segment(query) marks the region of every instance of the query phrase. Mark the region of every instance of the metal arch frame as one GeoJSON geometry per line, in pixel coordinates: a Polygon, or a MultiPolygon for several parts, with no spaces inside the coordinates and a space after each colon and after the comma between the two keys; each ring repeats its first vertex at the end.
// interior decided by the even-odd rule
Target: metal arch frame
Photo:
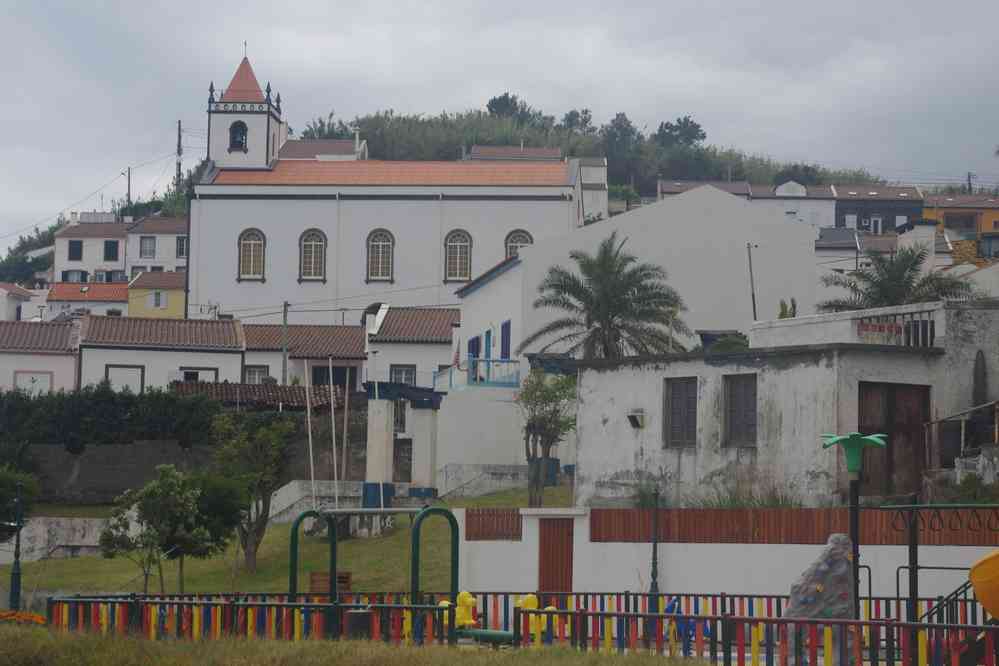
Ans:
{"type": "Polygon", "coordinates": [[[411,604],[420,604],[420,588],[419,584],[420,568],[420,540],[423,521],[431,515],[440,515],[446,518],[450,526],[451,537],[450,541],[451,549],[450,584],[450,600],[452,605],[457,604],[458,586],[459,554],[459,530],[457,521],[453,513],[448,509],[441,507],[426,507],[417,514],[411,529],[411,604]]]}
{"type": "Polygon", "coordinates": [[[308,510],[299,515],[292,524],[289,554],[289,584],[288,601],[295,602],[297,595],[299,549],[299,535],[301,523],[307,518],[312,518],[325,520],[328,529],[330,550],[329,561],[329,594],[331,601],[335,603],[339,600],[336,575],[337,555],[337,535],[336,522],[334,516],[330,514],[323,514],[314,510],[308,510]]]}

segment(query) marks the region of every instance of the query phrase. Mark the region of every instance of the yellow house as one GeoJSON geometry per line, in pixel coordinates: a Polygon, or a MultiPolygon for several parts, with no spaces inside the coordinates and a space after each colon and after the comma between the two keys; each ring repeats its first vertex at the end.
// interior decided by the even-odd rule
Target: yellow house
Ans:
{"type": "Polygon", "coordinates": [[[186,272],[141,272],[128,285],[128,313],[130,317],[184,319],[184,299],[186,280],[186,272]]]}
{"type": "Polygon", "coordinates": [[[939,229],[947,231],[949,238],[958,243],[976,242],[976,256],[991,258],[999,257],[999,196],[984,194],[964,194],[950,195],[945,194],[925,196],[923,214],[924,218],[936,221],[939,229]]]}

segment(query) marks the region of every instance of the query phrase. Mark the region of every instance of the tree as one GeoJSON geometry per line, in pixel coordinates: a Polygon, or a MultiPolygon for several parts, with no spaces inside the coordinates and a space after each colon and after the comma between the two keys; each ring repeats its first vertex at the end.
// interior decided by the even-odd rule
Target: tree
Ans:
{"type": "Polygon", "coordinates": [[[821,169],[818,165],[809,165],[801,163],[794,163],[786,166],[776,173],[773,178],[772,183],[775,187],[790,181],[794,181],[802,185],[818,185],[822,184],[823,180],[821,169]]]}
{"type": "Polygon", "coordinates": [[[590,135],[597,133],[597,129],[592,123],[592,114],[589,108],[584,108],[579,110],[573,109],[565,113],[559,126],[559,128],[575,134],[590,135]]]}
{"type": "Polygon", "coordinates": [[[706,139],[706,134],[700,125],[688,115],[677,118],[675,122],[661,122],[654,136],[655,142],[664,147],[681,146],[694,146],[706,139]]]}
{"type": "Polygon", "coordinates": [[[304,139],[345,139],[352,138],[353,133],[350,127],[341,120],[337,120],[332,109],[324,120],[321,116],[307,122],[301,136],[304,139]]]}
{"type": "Polygon", "coordinates": [[[641,133],[633,124],[624,112],[618,112],[611,121],[600,128],[600,136],[604,145],[604,149],[608,162],[608,180],[616,184],[629,184],[635,175],[637,163],[640,156],[640,148],[644,138],[641,133]]]}
{"type": "Polygon", "coordinates": [[[719,338],[705,350],[707,354],[713,354],[734,353],[749,350],[749,342],[746,336],[740,332],[734,334],[724,335],[719,338]]]}
{"type": "Polygon", "coordinates": [[[526,103],[520,100],[518,96],[507,91],[500,95],[491,98],[487,103],[487,109],[490,115],[501,117],[515,118],[520,110],[522,106],[526,106],[526,103]]]}
{"type": "Polygon", "coordinates": [[[533,303],[534,308],[551,308],[565,314],[527,336],[518,348],[520,352],[542,338],[554,338],[542,347],[542,352],[558,345],[571,354],[582,353],[583,358],[621,358],[630,354],[668,353],[682,350],[684,346],[675,338],[691,334],[679,315],[686,308],[678,292],[666,283],[666,270],[648,263],[639,263],[635,256],[623,251],[625,240],[619,242],[615,231],[600,243],[595,256],[579,250],[569,255],[580,271],[576,273],[559,266],[551,266],[538,288],[540,295],[533,303]]]}
{"type": "Polygon", "coordinates": [[[238,481],[245,495],[246,501],[237,530],[244,553],[246,571],[256,571],[257,552],[265,534],[269,520],[271,496],[284,482],[284,478],[292,453],[296,424],[291,417],[278,413],[243,413],[223,413],[215,418],[212,428],[217,447],[215,456],[216,464],[228,476],[238,481]]]}
{"type": "Polygon", "coordinates": [[[783,299],[780,300],[779,308],[778,319],[782,319],[795,318],[797,314],[797,306],[796,299],[792,297],[789,303],[783,299]]]}
{"type": "Polygon", "coordinates": [[[540,507],[543,503],[543,492],[545,476],[552,450],[575,426],[576,381],[573,375],[559,375],[552,377],[539,370],[534,370],[528,376],[516,397],[516,402],[524,417],[524,442],[526,459],[529,466],[529,507],[540,507]]]}
{"type": "Polygon", "coordinates": [[[189,476],[179,471],[171,464],[156,467],[157,477],[139,489],[126,492],[116,502],[116,507],[100,538],[101,553],[106,557],[126,556],[139,566],[144,576],[144,591],[148,593],[148,581],[153,565],[159,567],[160,587],[163,593],[161,561],[162,557],[178,560],[179,593],[184,594],[184,560],[189,556],[201,558],[208,557],[224,549],[238,521],[243,504],[241,491],[232,482],[205,476],[189,476]]]}
{"type": "Polygon", "coordinates": [[[974,293],[971,283],[963,276],[948,275],[938,271],[923,272],[923,266],[929,256],[926,247],[905,247],[890,255],[868,250],[864,255],[871,266],[845,274],[831,273],[820,278],[825,287],[838,287],[846,290],[847,295],[820,302],[816,307],[820,312],[831,312],[855,310],[972,297],[974,293]]]}

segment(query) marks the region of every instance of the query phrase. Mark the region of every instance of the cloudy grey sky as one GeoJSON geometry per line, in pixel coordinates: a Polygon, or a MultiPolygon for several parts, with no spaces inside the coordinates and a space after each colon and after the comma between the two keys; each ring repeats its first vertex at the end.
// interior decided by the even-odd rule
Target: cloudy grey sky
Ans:
{"type": "Polygon", "coordinates": [[[999,135],[999,73],[994,46],[999,2],[979,2],[758,0],[661,0],[641,3],[573,2],[349,2],[298,0],[290,3],[214,2],[73,2],[0,0],[0,126],[5,128],[0,165],[0,249],[16,238],[18,229],[51,221],[61,211],[92,209],[124,194],[124,178],[114,179],[125,166],[152,162],[135,170],[132,195],[145,197],[164,188],[172,174],[176,119],[193,132],[185,136],[185,168],[203,153],[207,85],[225,86],[241,58],[244,39],[258,78],[281,92],[285,113],[294,128],[332,109],[345,118],[387,107],[404,113],[480,108],[491,95],[510,89],[555,116],[572,107],[589,106],[600,123],[622,110],[640,126],[654,129],[659,121],[690,113],[707,129],[709,142],[790,160],[805,160],[832,166],[864,166],[890,179],[917,182],[958,180],[971,169],[982,182],[999,183],[999,162],[992,154],[999,135]]]}

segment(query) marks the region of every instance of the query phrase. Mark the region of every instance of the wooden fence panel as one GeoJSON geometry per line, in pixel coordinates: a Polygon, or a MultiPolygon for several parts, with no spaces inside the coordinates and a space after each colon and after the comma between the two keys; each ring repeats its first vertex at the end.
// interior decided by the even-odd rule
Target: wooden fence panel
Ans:
{"type": "MultiPolygon", "coordinates": [[[[849,533],[849,513],[847,508],[690,509],[659,509],[659,541],[666,543],[825,544],[832,533],[849,533]]],[[[999,546],[999,512],[964,509],[921,512],[919,540],[921,545],[966,545],[999,546]]],[[[651,542],[653,521],[652,509],[607,509],[591,509],[590,518],[590,539],[594,542],[651,542]]],[[[895,511],[887,510],[861,509],[860,540],[862,545],[906,545],[907,539],[904,519],[895,511]]]]}
{"type": "Polygon", "coordinates": [[[520,541],[522,537],[522,522],[519,509],[493,508],[468,508],[465,513],[465,540],[470,541],[480,541],[499,540],[520,541]]]}

